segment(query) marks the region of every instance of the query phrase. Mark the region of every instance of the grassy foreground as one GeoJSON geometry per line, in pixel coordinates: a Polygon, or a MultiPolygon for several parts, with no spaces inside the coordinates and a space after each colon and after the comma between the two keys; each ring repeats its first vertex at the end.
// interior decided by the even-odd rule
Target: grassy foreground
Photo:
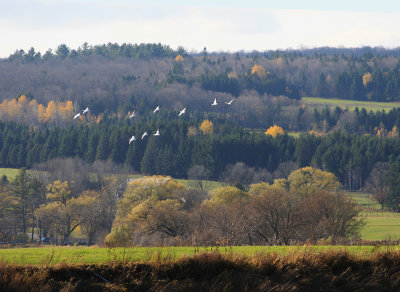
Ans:
{"type": "Polygon", "coordinates": [[[222,247],[141,247],[115,248],[83,247],[64,247],[56,246],[32,248],[20,248],[0,249],[0,263],[18,265],[51,265],[63,263],[68,264],[97,264],[121,262],[148,262],[154,260],[177,260],[189,256],[189,257],[203,253],[216,252],[223,255],[252,257],[256,255],[262,255],[275,254],[281,256],[285,256],[291,254],[303,255],[304,254],[316,254],[331,251],[344,252],[362,258],[368,258],[374,253],[392,251],[390,252],[400,253],[400,247],[394,246],[322,246],[305,246],[244,246],[222,247]]]}
{"type": "Polygon", "coordinates": [[[87,265],[67,264],[36,266],[0,265],[0,287],[2,291],[162,291],[344,291],[400,291],[400,252],[382,253],[374,253],[370,258],[360,258],[348,252],[329,250],[321,253],[292,253],[287,255],[267,254],[252,256],[244,256],[226,255],[219,253],[204,253],[175,260],[161,260],[157,258],[145,263],[118,262],[95,265],[87,265]]]}

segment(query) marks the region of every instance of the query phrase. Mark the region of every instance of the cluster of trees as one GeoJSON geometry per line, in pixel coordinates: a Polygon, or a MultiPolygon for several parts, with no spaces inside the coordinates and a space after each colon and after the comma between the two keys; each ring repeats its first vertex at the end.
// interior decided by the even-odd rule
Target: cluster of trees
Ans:
{"type": "Polygon", "coordinates": [[[122,172],[110,163],[100,163],[89,165],[80,160],[74,159],[65,160],[54,160],[40,166],[47,171],[27,171],[26,168],[21,168],[15,178],[10,181],[4,175],[0,181],[0,242],[5,243],[27,242],[28,241],[37,242],[40,238],[49,237],[54,244],[66,244],[70,242],[70,234],[79,227],[86,240],[87,245],[97,242],[101,242],[110,231],[115,215],[117,197],[123,194],[126,183],[126,177],[122,175],[118,176],[110,176],[106,171],[122,172]]]}
{"type": "MultiPolygon", "coordinates": [[[[34,99],[28,100],[25,95],[21,95],[19,98],[9,99],[4,99],[0,105],[0,120],[11,120],[16,122],[39,126],[45,125],[56,126],[63,126],[71,124],[76,111],[72,101],[60,102],[50,101],[47,106],[39,103],[34,99]]],[[[82,115],[81,120],[86,118],[82,115]]],[[[95,120],[94,116],[91,120],[95,120]]]]}
{"type": "MultiPolygon", "coordinates": [[[[274,244],[289,244],[310,241],[329,240],[335,243],[342,240],[357,239],[363,223],[358,217],[360,210],[350,198],[341,193],[341,186],[338,180],[333,174],[308,167],[291,171],[286,178],[275,179],[271,184],[264,182],[250,184],[245,175],[237,174],[238,165],[232,166],[225,178],[238,179],[242,183],[235,186],[227,184],[210,192],[205,188],[199,175],[192,182],[191,187],[187,188],[170,177],[160,176],[144,177],[127,181],[127,175],[109,176],[107,172],[117,172],[115,165],[108,163],[89,165],[78,159],[51,160],[40,167],[46,171],[28,171],[24,168],[20,169],[14,180],[8,181],[5,175],[0,181],[0,242],[34,242],[44,237],[49,237],[54,244],[71,244],[71,234],[79,228],[88,245],[106,242],[109,246],[138,244],[143,245],[176,244],[207,245],[274,244]],[[100,167],[104,172],[96,172],[100,167]]],[[[192,174],[202,172],[193,168],[192,174]]]]}
{"type": "Polygon", "coordinates": [[[169,177],[154,176],[137,179],[129,183],[123,198],[119,201],[116,218],[111,232],[106,239],[106,243],[111,246],[132,245],[186,244],[197,245],[286,244],[303,243],[307,241],[330,240],[337,242],[341,240],[358,238],[362,220],[357,219],[360,210],[350,199],[339,192],[340,184],[334,175],[309,167],[293,171],[287,179],[279,179],[270,184],[264,182],[250,185],[244,190],[231,186],[220,187],[208,194],[200,189],[188,189],[169,177]]]}

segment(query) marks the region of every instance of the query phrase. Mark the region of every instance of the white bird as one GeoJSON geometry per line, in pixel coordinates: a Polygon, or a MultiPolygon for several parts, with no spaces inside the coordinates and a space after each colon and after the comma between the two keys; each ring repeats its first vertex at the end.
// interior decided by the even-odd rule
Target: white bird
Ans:
{"type": "Polygon", "coordinates": [[[90,111],[89,107],[86,107],[86,108],[83,112],[82,114],[84,114],[90,111]]]}
{"type": "Polygon", "coordinates": [[[77,113],[74,117],[73,119],[76,119],[80,117],[82,115],[79,113],[77,113]]]}
{"type": "Polygon", "coordinates": [[[184,114],[186,110],[186,108],[185,108],[183,109],[182,109],[178,115],[178,117],[184,114]]]}
{"type": "Polygon", "coordinates": [[[210,105],[215,106],[217,105],[217,99],[215,98],[213,103],[210,105]]]}
{"type": "Polygon", "coordinates": [[[129,143],[130,145],[131,143],[132,142],[136,140],[136,139],[134,135],[130,138],[129,143]]]}
{"type": "Polygon", "coordinates": [[[160,110],[159,106],[157,106],[153,112],[154,113],[155,113],[160,110]]]}
{"type": "Polygon", "coordinates": [[[148,135],[147,131],[142,135],[141,139],[145,139],[143,138],[148,135]]]}
{"type": "Polygon", "coordinates": [[[156,136],[160,136],[160,133],[159,128],[156,133],[152,135],[156,136]]]}
{"type": "Polygon", "coordinates": [[[129,118],[132,118],[136,116],[136,114],[134,110],[131,115],[130,114],[129,118]]]}
{"type": "Polygon", "coordinates": [[[228,105],[232,105],[231,104],[234,100],[235,99],[231,99],[229,102],[224,102],[228,105]]]}

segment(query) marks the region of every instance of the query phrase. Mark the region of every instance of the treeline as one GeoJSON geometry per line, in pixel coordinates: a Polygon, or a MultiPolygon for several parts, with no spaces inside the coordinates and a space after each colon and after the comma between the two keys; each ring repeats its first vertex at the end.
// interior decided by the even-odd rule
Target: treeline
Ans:
{"type": "Polygon", "coordinates": [[[182,54],[186,55],[187,53],[183,47],[179,47],[176,51],[167,45],[162,45],[161,43],[145,44],[144,43],[136,44],[125,43],[121,45],[113,43],[92,46],[85,42],[82,46],[75,50],[70,48],[64,44],[60,44],[54,52],[51,48],[43,54],[32,47],[26,52],[23,50],[17,50],[6,59],[11,62],[18,61],[23,63],[40,62],[47,61],[52,58],[72,58],[80,56],[104,56],[110,58],[124,57],[138,59],[147,59],[153,57],[174,57],[178,54],[182,54]]]}
{"type": "Polygon", "coordinates": [[[375,163],[390,161],[400,154],[400,142],[397,131],[387,136],[349,134],[345,132],[337,132],[325,135],[301,134],[297,139],[285,134],[275,136],[267,135],[262,131],[252,131],[220,121],[182,120],[161,119],[157,120],[126,120],[118,122],[105,119],[98,124],[38,129],[11,122],[0,122],[0,166],[17,168],[25,166],[29,167],[56,158],[78,157],[89,163],[110,160],[118,164],[123,164],[143,174],[161,174],[181,178],[187,177],[188,170],[197,165],[203,166],[209,171],[208,178],[217,179],[221,177],[228,165],[241,162],[264,173],[272,173],[284,162],[294,161],[299,167],[311,165],[334,173],[347,189],[358,189],[364,186],[375,163]],[[137,140],[129,144],[129,138],[134,134],[137,140]],[[161,136],[153,136],[157,129],[160,129],[161,136]],[[142,134],[147,131],[150,135],[141,139],[142,134]]]}
{"type": "Polygon", "coordinates": [[[243,111],[255,111],[252,107],[275,103],[273,99],[280,96],[287,96],[292,102],[286,100],[278,102],[279,106],[296,105],[295,101],[303,96],[336,97],[347,99],[382,101],[400,101],[399,58],[396,50],[361,49],[352,54],[350,49],[345,52],[339,48],[335,54],[333,49],[308,51],[276,51],[245,53],[210,53],[205,50],[200,53],[188,53],[182,47],[174,50],[167,46],[159,44],[112,44],[91,46],[86,43],[75,50],[61,44],[54,53],[50,50],[43,55],[32,48],[27,52],[18,50],[8,58],[0,61],[0,97],[9,99],[24,94],[31,99],[36,99],[38,103],[47,104],[52,100],[56,102],[70,100],[81,108],[91,105],[96,113],[107,111],[121,114],[132,100],[139,104],[152,104],[157,103],[169,109],[176,109],[183,106],[190,106],[193,110],[210,111],[209,104],[210,97],[221,96],[225,101],[235,97],[244,101],[241,106],[243,111]]]}

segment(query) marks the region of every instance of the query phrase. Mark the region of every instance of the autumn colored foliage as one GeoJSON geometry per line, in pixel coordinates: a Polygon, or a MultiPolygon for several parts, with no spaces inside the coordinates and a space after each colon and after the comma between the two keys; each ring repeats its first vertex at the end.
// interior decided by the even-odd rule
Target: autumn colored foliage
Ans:
{"type": "Polygon", "coordinates": [[[60,102],[50,101],[47,106],[40,104],[34,99],[28,101],[25,95],[21,95],[18,99],[12,99],[10,100],[4,99],[0,105],[0,118],[3,120],[11,120],[19,122],[28,122],[28,124],[40,124],[44,123],[51,124],[56,124],[60,125],[62,122],[66,122],[72,120],[74,113],[74,108],[72,101],[60,102]]]}
{"type": "Polygon", "coordinates": [[[284,130],[282,129],[283,128],[277,125],[273,125],[275,126],[271,126],[265,133],[267,135],[272,135],[270,136],[276,137],[278,135],[282,135],[284,134],[284,130]]]}
{"type": "Polygon", "coordinates": [[[257,74],[260,78],[264,78],[267,74],[265,70],[262,66],[258,65],[254,65],[251,70],[251,75],[257,74]]]}
{"type": "Polygon", "coordinates": [[[208,120],[205,120],[201,123],[200,128],[201,132],[206,135],[212,134],[213,130],[213,124],[212,122],[208,120]]]}
{"type": "Polygon", "coordinates": [[[183,56],[179,54],[175,57],[174,61],[177,62],[181,62],[185,59],[182,57],[183,56]]]}
{"type": "MultiPolygon", "coordinates": [[[[30,100],[24,95],[22,95],[18,98],[14,98],[10,100],[4,99],[0,105],[0,119],[26,123],[30,125],[40,125],[44,124],[49,125],[56,125],[58,126],[71,124],[76,113],[74,107],[73,102],[70,100],[64,102],[51,100],[47,105],[40,104],[34,99],[30,100]]],[[[81,116],[80,120],[87,120],[91,122],[97,122],[101,120],[100,116],[97,117],[90,114],[85,116],[86,117],[81,116]]]]}

